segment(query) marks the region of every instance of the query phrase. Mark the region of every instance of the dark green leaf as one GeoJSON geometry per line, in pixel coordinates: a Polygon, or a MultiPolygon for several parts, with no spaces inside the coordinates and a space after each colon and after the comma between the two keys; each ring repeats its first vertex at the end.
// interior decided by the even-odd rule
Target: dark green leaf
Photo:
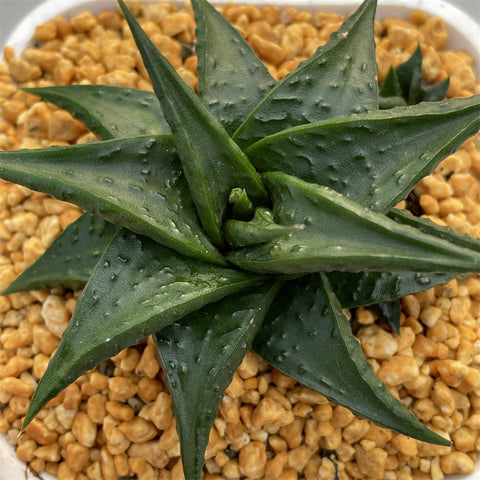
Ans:
{"type": "Polygon", "coordinates": [[[100,215],[109,221],[122,225],[137,233],[145,234],[157,241],[186,255],[202,258],[207,261],[222,264],[224,260],[205,235],[200,225],[170,137],[166,136],[148,136],[105,141],[65,147],[52,147],[47,149],[0,152],[0,176],[4,179],[50,194],[62,200],[73,202],[86,210],[100,215]]]}
{"type": "Polygon", "coordinates": [[[75,85],[73,86],[65,86],[34,88],[24,89],[28,92],[52,103],[68,111],[81,121],[93,132],[104,140],[116,138],[150,135],[160,135],[169,133],[170,129],[164,118],[156,96],[150,92],[124,87],[120,87],[97,85],[75,85]]]}
{"type": "Polygon", "coordinates": [[[399,84],[402,90],[403,96],[407,101],[407,103],[411,105],[419,103],[423,100],[423,95],[421,87],[422,79],[422,52],[419,44],[411,57],[405,62],[399,65],[395,69],[399,84]]]}
{"type": "Polygon", "coordinates": [[[301,228],[301,226],[286,226],[275,223],[272,213],[268,208],[260,207],[255,210],[254,218],[248,222],[236,220],[227,220],[224,227],[225,233],[225,237],[229,245],[235,248],[260,244],[268,242],[285,236],[292,232],[297,228],[301,228]]]}
{"type": "Polygon", "coordinates": [[[449,442],[426,428],[391,395],[386,387],[378,378],[363,354],[361,347],[353,335],[348,321],[341,311],[341,307],[324,275],[320,274],[305,277],[286,283],[277,296],[254,343],[254,349],[267,361],[284,373],[296,379],[304,386],[321,393],[334,403],[347,407],[357,415],[364,417],[381,426],[421,440],[449,446],[449,442]]]}
{"type": "Polygon", "coordinates": [[[227,297],[183,318],[156,334],[156,341],[161,361],[172,396],[174,413],[177,420],[177,428],[180,437],[181,453],[185,478],[192,479],[200,479],[204,462],[205,451],[218,406],[236,370],[262,324],[264,317],[280,285],[275,282],[270,282],[251,291],[227,297]]]}
{"type": "Polygon", "coordinates": [[[232,189],[238,187],[244,188],[252,202],[266,202],[266,192],[257,173],[245,155],[220,124],[208,111],[193,90],[185,84],[168,61],[158,50],[139,25],[124,3],[120,0],[120,5],[139,49],[165,116],[172,130],[173,141],[182,163],[185,176],[190,188],[191,195],[204,229],[214,244],[218,246],[223,245],[223,236],[221,228],[228,208],[228,197],[232,189]]]}
{"type": "Polygon", "coordinates": [[[379,109],[386,110],[396,107],[406,106],[407,105],[405,101],[404,101],[402,97],[379,97],[379,109]]]}
{"type": "Polygon", "coordinates": [[[430,85],[423,83],[422,90],[423,88],[423,101],[427,101],[429,102],[443,100],[446,96],[449,88],[450,82],[450,78],[448,77],[443,80],[430,85]]]}
{"type": "Polygon", "coordinates": [[[373,31],[376,0],[366,0],[355,13],[350,16],[337,32],[333,33],[326,45],[320,47],[314,55],[300,64],[297,69],[282,80],[253,111],[235,133],[233,137],[243,148],[266,136],[291,127],[340,115],[347,115],[376,109],[378,104],[374,35],[373,31]]]}
{"type": "MultiPolygon", "coordinates": [[[[454,273],[443,273],[393,272],[362,272],[358,273],[338,272],[332,272],[327,275],[343,307],[348,308],[388,301],[425,290],[441,283],[446,283],[459,275],[454,273]]],[[[390,218],[400,224],[412,226],[422,232],[445,240],[454,245],[470,249],[476,252],[480,252],[480,240],[465,234],[461,234],[449,227],[440,227],[428,219],[417,217],[404,210],[394,209],[387,214],[390,218]]]]}
{"type": "Polygon", "coordinates": [[[231,193],[229,197],[229,202],[232,206],[231,211],[231,217],[237,219],[245,220],[251,218],[254,213],[254,209],[253,205],[244,189],[238,188],[234,188],[231,193]]]}
{"type": "Polygon", "coordinates": [[[290,129],[264,139],[251,146],[246,152],[254,165],[264,171],[282,171],[308,181],[327,186],[374,210],[385,212],[391,209],[398,201],[403,199],[419,180],[432,171],[440,161],[460,147],[465,140],[477,133],[480,127],[480,95],[472,97],[373,112],[350,117],[342,117],[290,129]]]}
{"type": "Polygon", "coordinates": [[[344,308],[350,308],[365,305],[369,305],[380,302],[388,301],[425,290],[439,284],[447,282],[459,276],[457,273],[429,273],[407,272],[375,272],[360,272],[356,273],[342,272],[331,272],[327,274],[332,287],[336,293],[340,302],[344,308]]]}
{"type": "Polygon", "coordinates": [[[429,84],[422,76],[422,51],[419,44],[415,51],[409,59],[395,68],[391,67],[384,81],[380,90],[379,107],[385,109],[407,104],[412,105],[425,101],[431,102],[443,100],[447,93],[449,86],[449,77],[437,83],[429,84]]]}
{"type": "Polygon", "coordinates": [[[24,428],[47,402],[81,375],[102,361],[188,314],[224,297],[259,283],[261,278],[231,269],[216,266],[185,257],[159,245],[146,237],[138,236],[123,228],[112,241],[102,257],[76,305],[75,312],[49,365],[36,390],[24,423],[24,428]]]}
{"type": "Polygon", "coordinates": [[[206,107],[223,125],[230,134],[234,132],[251,111],[273,87],[276,82],[271,76],[267,69],[238,31],[212,6],[206,0],[193,0],[192,5],[194,9],[197,27],[196,34],[196,52],[198,57],[199,93],[206,107]]]}
{"type": "Polygon", "coordinates": [[[270,172],[263,175],[263,179],[272,195],[275,221],[281,225],[304,224],[302,230],[296,230],[289,235],[263,245],[241,249],[229,254],[228,259],[242,268],[263,273],[292,274],[335,270],[355,272],[366,270],[381,271],[453,272],[458,273],[480,271],[480,251],[461,247],[406,225],[401,225],[387,217],[357,204],[340,194],[323,186],[308,183],[280,172],[270,172]]]}
{"type": "Polygon", "coordinates": [[[473,250],[480,251],[480,239],[472,237],[468,234],[463,234],[458,232],[451,227],[444,227],[436,224],[428,218],[417,217],[413,215],[408,211],[394,208],[387,215],[393,220],[400,224],[414,227],[425,233],[435,236],[448,241],[454,245],[472,249],[473,250]]]}
{"type": "Polygon", "coordinates": [[[32,265],[23,272],[2,294],[4,295],[17,292],[46,288],[66,288],[75,289],[83,287],[87,282],[96,264],[117,231],[119,227],[105,221],[96,215],[86,213],[77,220],[68,226],[52,243],[42,256],[32,265]]]}
{"type": "Polygon", "coordinates": [[[398,80],[396,72],[394,68],[391,66],[384,81],[382,84],[379,94],[379,109],[389,109],[395,107],[402,106],[406,106],[407,104],[406,100],[403,97],[403,92],[398,80]]]}
{"type": "Polygon", "coordinates": [[[388,72],[380,89],[379,94],[382,97],[403,97],[403,91],[400,84],[396,71],[393,67],[390,67],[388,72]]]}
{"type": "Polygon", "coordinates": [[[376,313],[394,332],[400,335],[400,326],[401,308],[401,304],[400,300],[393,300],[393,301],[377,303],[369,307],[369,309],[376,313]]]}

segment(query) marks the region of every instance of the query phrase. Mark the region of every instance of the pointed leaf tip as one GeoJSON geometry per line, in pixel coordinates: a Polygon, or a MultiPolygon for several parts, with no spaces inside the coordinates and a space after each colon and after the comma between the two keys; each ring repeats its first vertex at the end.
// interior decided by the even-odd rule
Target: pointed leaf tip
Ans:
{"type": "Polygon", "coordinates": [[[340,271],[357,272],[366,270],[384,272],[399,271],[471,273],[480,271],[480,252],[463,245],[458,246],[445,239],[422,231],[409,225],[402,225],[384,215],[351,201],[346,197],[326,187],[306,182],[279,172],[269,172],[262,175],[270,191],[274,207],[273,213],[276,222],[281,225],[301,224],[306,227],[267,243],[230,252],[227,257],[234,264],[245,269],[262,273],[285,274],[313,273],[323,271],[340,271]]]}
{"type": "Polygon", "coordinates": [[[86,213],[67,227],[52,243],[38,260],[17,277],[1,295],[5,295],[22,291],[34,290],[46,288],[64,288],[75,289],[83,287],[91,276],[97,262],[120,227],[105,221],[94,214],[86,213]]]}
{"type": "Polygon", "coordinates": [[[330,118],[339,115],[347,115],[376,110],[378,106],[377,64],[375,58],[374,23],[376,0],[366,0],[343,24],[338,31],[332,34],[326,44],[318,48],[312,56],[302,62],[299,66],[276,85],[255,108],[232,136],[243,149],[264,137],[295,126],[330,118]]]}
{"type": "Polygon", "coordinates": [[[253,109],[276,84],[265,65],[258,57],[236,28],[229,22],[206,0],[191,0],[197,25],[195,50],[198,57],[198,72],[199,78],[198,91],[206,107],[220,122],[229,134],[233,133],[253,109]]]}
{"type": "Polygon", "coordinates": [[[172,396],[173,406],[180,438],[182,458],[185,478],[200,480],[205,456],[205,451],[218,407],[224,392],[232,380],[233,375],[262,325],[264,317],[281,283],[274,281],[268,281],[252,290],[247,290],[240,298],[236,295],[227,297],[188,316],[157,333],[155,337],[161,361],[172,396]]]}
{"type": "Polygon", "coordinates": [[[449,445],[450,442],[427,428],[393,396],[378,378],[363,353],[360,345],[353,335],[349,321],[342,312],[341,307],[325,276],[321,274],[316,274],[285,283],[277,295],[253,344],[254,349],[259,355],[286,375],[294,378],[304,386],[324,395],[334,403],[347,407],[357,415],[368,419],[381,426],[424,441],[441,445],[449,445]]]}
{"type": "Polygon", "coordinates": [[[99,261],[76,306],[73,316],[63,334],[59,345],[35,391],[25,421],[26,426],[45,404],[85,372],[124,349],[212,302],[218,301],[224,297],[261,283],[261,277],[232,269],[220,267],[183,256],[145,237],[137,235],[125,229],[121,229],[114,238],[99,261]]]}
{"type": "Polygon", "coordinates": [[[250,199],[257,204],[267,202],[267,193],[258,174],[247,157],[230,137],[222,126],[205,107],[197,95],[181,78],[170,63],[151,41],[123,2],[121,6],[147,70],[155,92],[160,102],[165,117],[171,128],[174,145],[182,163],[184,173],[190,189],[191,196],[204,229],[214,244],[222,247],[224,243],[222,228],[228,207],[228,196],[233,188],[240,187],[245,189],[250,199]]]}

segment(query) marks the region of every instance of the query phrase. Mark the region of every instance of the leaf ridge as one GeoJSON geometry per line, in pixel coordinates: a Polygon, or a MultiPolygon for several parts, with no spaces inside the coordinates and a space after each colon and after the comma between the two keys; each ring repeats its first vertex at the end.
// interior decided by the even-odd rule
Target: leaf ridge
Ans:
{"type": "Polygon", "coordinates": [[[212,263],[225,264],[224,259],[202,230],[189,196],[187,188],[170,136],[148,136],[144,137],[125,138],[65,147],[53,147],[37,150],[23,150],[15,152],[0,152],[0,171],[4,179],[26,186],[35,190],[41,190],[58,198],[78,204],[81,208],[98,214],[107,220],[124,226],[138,233],[148,235],[160,243],[177,250],[186,255],[202,258],[212,263]]]}
{"type": "Polygon", "coordinates": [[[344,23],[336,33],[332,34],[327,44],[318,48],[314,55],[304,61],[291,73],[281,80],[257,106],[233,135],[233,139],[244,149],[261,138],[294,126],[336,116],[378,109],[378,88],[376,78],[375,44],[373,31],[376,0],[366,0],[344,23]],[[357,75],[347,77],[342,62],[346,62],[347,66],[354,60],[357,75]]]}
{"type": "Polygon", "coordinates": [[[205,230],[215,245],[222,246],[224,242],[221,227],[225,218],[228,204],[228,197],[232,189],[236,187],[244,188],[252,200],[261,203],[267,201],[266,192],[258,174],[245,155],[227,133],[221,125],[208,111],[194,92],[181,79],[167,59],[160,53],[140,27],[123,2],[120,0],[120,5],[128,22],[149,74],[156,94],[172,130],[173,140],[182,163],[185,176],[190,188],[190,192],[198,214],[205,230]]]}
{"type": "Polygon", "coordinates": [[[162,135],[171,133],[169,127],[165,120],[155,95],[151,92],[125,87],[98,85],[70,85],[64,86],[29,88],[23,90],[50,102],[68,111],[82,122],[94,133],[104,140],[116,138],[152,135],[162,135]]]}
{"type": "Polygon", "coordinates": [[[316,274],[285,283],[286,295],[280,291],[277,297],[277,303],[272,306],[260,332],[254,343],[254,349],[267,361],[284,373],[295,378],[306,387],[323,394],[335,403],[345,406],[361,417],[366,417],[384,427],[399,431],[408,431],[410,436],[442,445],[449,445],[448,441],[427,429],[391,395],[383,383],[378,379],[369,363],[363,355],[361,348],[351,332],[350,326],[324,274],[316,274]]]}
{"type": "Polygon", "coordinates": [[[76,309],[46,372],[40,381],[31,402],[29,411],[24,422],[24,428],[47,402],[81,375],[105,359],[117,354],[121,350],[160,330],[164,327],[207,304],[218,300],[233,293],[255,285],[261,281],[260,277],[213,265],[183,256],[156,243],[146,237],[139,236],[122,228],[109,245],[77,302],[76,309]]]}
{"type": "Polygon", "coordinates": [[[480,128],[480,94],[469,98],[455,99],[387,110],[379,110],[349,117],[338,117],[288,129],[265,138],[249,147],[245,152],[257,168],[264,171],[282,171],[307,181],[324,185],[346,195],[352,199],[379,212],[386,212],[406,196],[422,177],[431,172],[441,160],[454,151],[480,128]]]}
{"type": "Polygon", "coordinates": [[[199,94],[208,110],[222,123],[228,133],[233,133],[254,107],[276,83],[267,69],[240,34],[218,11],[205,0],[192,0],[197,27],[196,34],[197,39],[196,48],[196,53],[199,59],[198,63],[199,83],[198,88],[199,94]],[[220,37],[223,41],[219,42],[220,37]]]}

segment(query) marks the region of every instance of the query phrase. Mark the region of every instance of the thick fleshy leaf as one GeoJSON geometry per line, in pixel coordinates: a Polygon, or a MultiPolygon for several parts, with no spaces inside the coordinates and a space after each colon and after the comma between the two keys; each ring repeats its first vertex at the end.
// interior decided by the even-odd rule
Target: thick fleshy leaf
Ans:
{"type": "Polygon", "coordinates": [[[266,202],[266,192],[257,173],[245,155],[217,120],[210,114],[194,91],[186,85],[168,61],[158,50],[145,33],[121,0],[120,4],[138,47],[165,116],[172,130],[172,136],[175,147],[182,162],[184,174],[189,185],[191,195],[204,229],[214,244],[221,246],[224,242],[221,228],[228,208],[228,198],[232,189],[237,187],[244,188],[252,202],[266,202]]]}
{"type": "Polygon", "coordinates": [[[228,255],[228,259],[242,268],[263,273],[292,274],[326,271],[345,271],[356,272],[365,270],[382,271],[452,272],[459,273],[480,271],[480,251],[454,245],[447,241],[424,233],[407,225],[402,225],[385,216],[353,202],[346,197],[326,187],[308,183],[280,172],[270,172],[263,175],[263,179],[272,195],[275,221],[282,225],[304,224],[304,229],[296,230],[288,236],[262,245],[240,249],[228,255]]]}
{"type": "MultiPolygon", "coordinates": [[[[392,65],[388,71],[387,75],[384,80],[380,89],[379,94],[380,97],[398,97],[403,98],[403,91],[401,86],[397,75],[395,70],[392,65]]],[[[402,105],[406,105],[406,101],[404,101],[402,105]]]]}
{"type": "Polygon", "coordinates": [[[231,193],[229,197],[229,203],[231,204],[231,208],[230,217],[232,218],[244,220],[252,218],[254,214],[255,210],[253,205],[249,198],[244,189],[238,188],[234,188],[231,193]]]}
{"type": "Polygon", "coordinates": [[[99,258],[104,252],[108,245],[119,229],[118,225],[114,225],[93,214],[85,213],[77,220],[68,226],[52,243],[42,256],[19,276],[7,289],[2,292],[3,295],[23,291],[47,288],[66,288],[75,289],[83,287],[87,282],[95,267],[99,258]]]}
{"type": "Polygon", "coordinates": [[[233,133],[255,107],[273,87],[276,83],[265,66],[241,35],[214,7],[204,0],[191,0],[197,25],[195,50],[198,57],[199,93],[206,107],[222,124],[228,133],[233,133]]]}
{"type": "Polygon", "coordinates": [[[374,304],[380,302],[387,302],[408,295],[416,293],[446,282],[458,277],[459,273],[430,273],[408,272],[379,272],[368,271],[359,273],[341,272],[333,272],[327,273],[330,282],[340,302],[344,308],[349,308],[366,305],[374,304]]]}
{"type": "Polygon", "coordinates": [[[440,102],[372,112],[351,117],[339,117],[287,130],[266,138],[247,149],[246,153],[257,168],[264,171],[281,171],[298,177],[306,181],[327,186],[372,209],[385,212],[391,209],[398,201],[403,199],[419,180],[431,172],[441,160],[455,151],[466,140],[480,130],[480,94],[469,98],[453,99],[440,102]]]}
{"type": "MultiPolygon", "coordinates": [[[[448,282],[459,275],[454,273],[443,273],[395,272],[362,272],[358,273],[340,272],[330,272],[327,276],[343,307],[348,308],[388,301],[425,290],[439,284],[448,282]]],[[[476,252],[480,252],[480,239],[474,238],[467,234],[462,234],[449,227],[442,227],[425,218],[419,218],[404,210],[393,209],[388,213],[389,217],[400,224],[412,226],[422,232],[445,240],[454,245],[470,249],[476,252]]]]}
{"type": "Polygon", "coordinates": [[[366,0],[346,21],[339,30],[331,35],[327,44],[319,48],[311,57],[300,64],[295,71],[285,77],[252,112],[235,133],[233,138],[244,148],[266,136],[291,127],[340,115],[348,115],[352,113],[359,113],[377,109],[378,100],[377,68],[375,59],[374,22],[376,0],[366,0]]]}
{"type": "Polygon", "coordinates": [[[404,98],[400,97],[394,96],[396,97],[379,97],[379,109],[386,110],[396,107],[406,106],[408,104],[402,99],[404,98]]]}
{"type": "Polygon", "coordinates": [[[406,100],[403,97],[403,93],[394,68],[391,66],[381,87],[379,94],[379,109],[388,109],[400,106],[406,106],[407,104],[406,100]]]}
{"type": "Polygon", "coordinates": [[[458,232],[451,227],[447,226],[446,227],[438,225],[428,218],[418,217],[413,215],[408,211],[395,208],[388,212],[388,216],[399,224],[412,226],[427,234],[433,235],[446,240],[453,244],[478,251],[480,251],[480,239],[473,237],[468,234],[463,234],[458,232]]]}
{"type": "Polygon", "coordinates": [[[396,67],[395,72],[400,86],[402,90],[402,94],[408,104],[415,104],[423,100],[421,91],[422,75],[422,52],[419,44],[412,56],[405,62],[396,67]]]}
{"type": "Polygon", "coordinates": [[[450,78],[448,77],[443,80],[433,84],[429,85],[422,85],[422,101],[426,101],[430,102],[434,101],[438,101],[445,98],[450,84],[450,78]]]}
{"type": "Polygon", "coordinates": [[[446,445],[450,442],[430,431],[405,409],[403,405],[391,395],[386,387],[376,376],[370,364],[366,359],[359,344],[352,333],[349,322],[342,312],[341,307],[324,274],[316,274],[286,283],[277,296],[254,342],[254,349],[263,358],[284,373],[296,379],[304,386],[321,393],[334,403],[347,407],[357,415],[364,417],[383,427],[388,428],[423,441],[446,445]]]}
{"type": "Polygon", "coordinates": [[[66,110],[84,123],[94,133],[104,140],[116,138],[150,135],[161,135],[171,132],[164,118],[157,97],[151,92],[131,88],[97,85],[70,85],[64,86],[33,88],[24,89],[28,92],[52,103],[66,110]]]}
{"type": "Polygon", "coordinates": [[[218,406],[236,370],[262,324],[265,315],[280,285],[280,282],[271,281],[251,291],[227,297],[185,317],[160,331],[155,336],[159,354],[172,397],[173,408],[180,438],[182,460],[185,478],[192,479],[200,479],[204,462],[205,451],[218,406]]]}
{"type": "Polygon", "coordinates": [[[301,228],[301,226],[288,226],[275,223],[272,211],[264,207],[260,207],[255,210],[254,218],[250,222],[235,220],[227,220],[224,227],[226,240],[229,245],[234,248],[255,245],[268,242],[286,236],[297,228],[301,228]]]}
{"type": "Polygon", "coordinates": [[[443,80],[429,85],[422,76],[422,65],[423,57],[420,45],[409,59],[395,68],[391,67],[381,87],[379,94],[379,104],[380,108],[391,108],[395,106],[408,104],[412,105],[425,101],[439,101],[445,98],[449,85],[449,77],[443,80]]]}
{"type": "Polygon", "coordinates": [[[112,241],[102,257],[76,305],[75,312],[49,365],[36,390],[24,423],[25,427],[46,403],[81,375],[102,361],[188,314],[224,297],[259,283],[260,277],[231,269],[219,267],[186,257],[159,245],[146,237],[139,236],[123,228],[112,241]]]}
{"type": "Polygon", "coordinates": [[[401,306],[401,302],[399,299],[387,302],[383,302],[375,304],[369,307],[369,309],[376,313],[394,332],[400,335],[400,325],[401,313],[402,309],[401,306]]]}
{"type": "Polygon", "coordinates": [[[86,210],[98,214],[109,221],[124,226],[137,233],[144,234],[163,244],[184,254],[220,264],[225,263],[222,257],[206,236],[200,225],[170,137],[166,136],[148,136],[112,140],[65,147],[52,147],[45,149],[0,152],[0,176],[4,179],[50,194],[57,198],[74,203],[86,210]]]}

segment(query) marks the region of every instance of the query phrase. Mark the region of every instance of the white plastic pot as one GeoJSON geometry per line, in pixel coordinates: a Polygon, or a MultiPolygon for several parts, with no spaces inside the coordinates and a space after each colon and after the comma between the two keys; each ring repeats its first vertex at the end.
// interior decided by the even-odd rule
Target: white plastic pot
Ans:
{"type": "MultiPolygon", "coordinates": [[[[475,74],[480,78],[480,25],[471,17],[453,5],[454,0],[447,1],[441,0],[378,0],[377,18],[394,17],[407,18],[410,10],[419,8],[431,15],[438,15],[445,19],[449,32],[449,40],[446,48],[455,50],[460,49],[466,50],[475,60],[475,74]]],[[[115,0],[47,0],[31,11],[15,29],[5,44],[14,47],[17,54],[32,44],[32,37],[36,26],[41,24],[56,16],[71,17],[83,11],[88,10],[95,14],[107,9],[113,9],[115,5],[115,0]]],[[[264,5],[269,4],[282,6],[293,5],[301,9],[347,14],[355,10],[361,1],[346,0],[237,0],[237,3],[254,3],[264,5]]],[[[34,472],[29,471],[27,466],[16,458],[14,450],[6,441],[4,436],[0,434],[0,480],[39,480],[34,472]]],[[[449,475],[445,480],[480,480],[480,459],[477,463],[475,473],[468,475],[449,475]]],[[[42,473],[41,478],[45,480],[54,480],[52,476],[42,473]]],[[[147,3],[154,3],[160,0],[143,0],[147,3]]],[[[218,4],[226,3],[226,0],[213,2],[218,4]]],[[[8,11],[2,11],[2,15],[8,15],[8,11]]]]}
{"type": "MultiPolygon", "coordinates": [[[[377,17],[383,18],[391,16],[407,18],[409,10],[420,8],[431,15],[439,15],[448,22],[450,37],[446,48],[453,49],[464,49],[474,56],[476,65],[476,75],[480,77],[480,30],[479,19],[474,19],[461,10],[454,6],[455,0],[446,1],[442,0],[378,0],[377,17]]],[[[86,10],[96,13],[114,6],[116,0],[53,0],[46,0],[28,14],[12,33],[8,40],[7,44],[21,51],[29,45],[34,32],[35,26],[45,22],[55,16],[71,16],[86,10]]],[[[242,3],[248,3],[282,5],[293,5],[304,9],[348,14],[358,7],[361,1],[349,0],[242,0],[242,3]]],[[[228,0],[217,0],[217,4],[227,3],[228,0]]],[[[158,0],[144,0],[145,3],[154,3],[158,0]]],[[[9,12],[2,12],[4,16],[9,12]]]]}

